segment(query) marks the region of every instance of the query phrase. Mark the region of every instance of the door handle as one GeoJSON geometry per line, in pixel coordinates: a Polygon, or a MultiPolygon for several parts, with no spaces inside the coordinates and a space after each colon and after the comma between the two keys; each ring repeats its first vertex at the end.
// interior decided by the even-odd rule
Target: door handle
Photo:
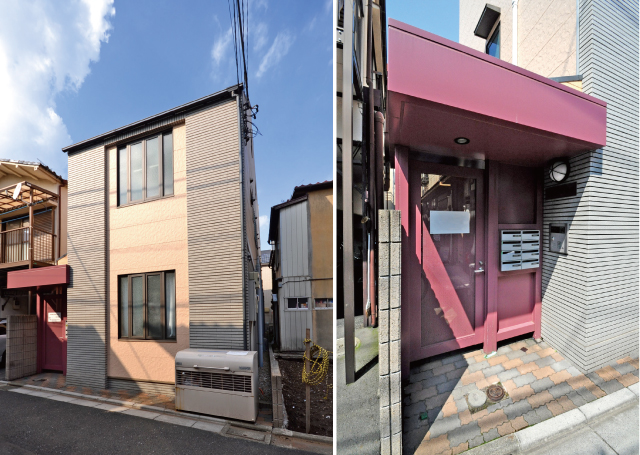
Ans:
{"type": "Polygon", "coordinates": [[[478,274],[479,273],[483,273],[485,270],[481,267],[478,269],[474,270],[474,273],[478,274]]]}

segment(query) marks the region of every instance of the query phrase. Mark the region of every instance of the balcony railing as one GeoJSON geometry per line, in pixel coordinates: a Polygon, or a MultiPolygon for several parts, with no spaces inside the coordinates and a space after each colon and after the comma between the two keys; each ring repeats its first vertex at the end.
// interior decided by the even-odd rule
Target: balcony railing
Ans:
{"type": "Polygon", "coordinates": [[[8,231],[0,232],[0,264],[22,263],[30,261],[29,253],[31,240],[31,236],[33,236],[33,261],[36,265],[41,264],[55,264],[55,239],[56,235],[35,227],[24,227],[8,231]]]}

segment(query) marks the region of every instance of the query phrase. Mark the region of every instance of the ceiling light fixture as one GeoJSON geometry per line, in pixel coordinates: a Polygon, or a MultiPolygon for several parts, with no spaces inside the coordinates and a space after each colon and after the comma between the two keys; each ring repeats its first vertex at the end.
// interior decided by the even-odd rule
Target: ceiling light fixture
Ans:
{"type": "Polygon", "coordinates": [[[454,142],[460,145],[466,145],[470,143],[470,140],[467,138],[463,137],[459,137],[454,139],[454,142]]]}

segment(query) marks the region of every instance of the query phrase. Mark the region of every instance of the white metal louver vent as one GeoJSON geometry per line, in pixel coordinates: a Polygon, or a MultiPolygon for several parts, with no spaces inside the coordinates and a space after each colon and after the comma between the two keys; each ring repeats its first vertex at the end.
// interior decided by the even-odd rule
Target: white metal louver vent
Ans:
{"type": "Polygon", "coordinates": [[[199,349],[186,349],[177,353],[175,358],[176,374],[175,378],[176,396],[176,409],[255,422],[258,412],[258,366],[257,351],[230,351],[199,349]]]}
{"type": "Polygon", "coordinates": [[[251,393],[252,384],[251,383],[251,376],[238,376],[221,373],[217,373],[184,371],[180,371],[177,375],[176,381],[176,385],[180,385],[239,392],[251,393]]]}

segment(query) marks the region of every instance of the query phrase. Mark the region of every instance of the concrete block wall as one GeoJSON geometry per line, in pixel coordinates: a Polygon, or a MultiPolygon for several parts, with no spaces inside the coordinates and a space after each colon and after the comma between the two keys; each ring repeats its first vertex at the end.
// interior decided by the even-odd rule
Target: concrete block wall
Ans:
{"type": "Polygon", "coordinates": [[[272,348],[270,346],[269,351],[271,375],[272,397],[273,428],[284,428],[284,424],[286,420],[286,412],[284,406],[282,387],[282,378],[278,363],[274,355],[272,348]]]}
{"type": "Polygon", "coordinates": [[[37,370],[37,316],[33,315],[10,315],[7,320],[6,357],[6,368],[5,373],[7,382],[8,381],[35,374],[37,370]]]}
{"type": "Polygon", "coordinates": [[[380,210],[378,214],[379,226],[378,234],[379,262],[378,282],[379,338],[379,371],[380,427],[381,455],[400,455],[402,451],[402,417],[401,394],[401,316],[400,312],[401,296],[400,292],[401,258],[401,220],[399,211],[391,210],[380,210]]]}

